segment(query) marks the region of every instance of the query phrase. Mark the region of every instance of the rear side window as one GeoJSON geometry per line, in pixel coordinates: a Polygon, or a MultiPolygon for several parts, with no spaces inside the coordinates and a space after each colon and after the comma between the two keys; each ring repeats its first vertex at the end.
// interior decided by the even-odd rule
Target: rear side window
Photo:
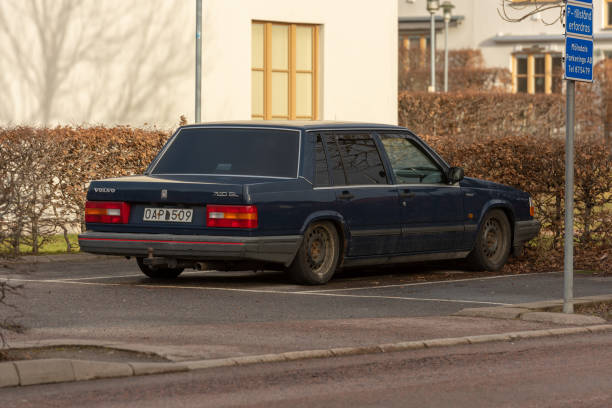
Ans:
{"type": "Polygon", "coordinates": [[[348,180],[348,184],[353,185],[387,184],[387,180],[386,175],[382,161],[375,142],[371,135],[364,133],[342,133],[337,135],[337,141],[348,180]]]}
{"type": "Polygon", "coordinates": [[[321,135],[317,135],[316,139],[315,152],[316,156],[315,179],[315,186],[329,186],[329,173],[328,169],[327,158],[325,152],[321,135]]]}
{"type": "Polygon", "coordinates": [[[180,131],[153,169],[151,174],[190,174],[237,175],[296,178],[297,174],[299,149],[299,133],[295,131],[262,129],[253,128],[249,129],[188,128],[180,131]]]}
{"type": "Polygon", "coordinates": [[[325,137],[329,159],[330,169],[332,173],[333,185],[347,185],[347,178],[345,170],[336,139],[333,134],[326,134],[325,137]]]}

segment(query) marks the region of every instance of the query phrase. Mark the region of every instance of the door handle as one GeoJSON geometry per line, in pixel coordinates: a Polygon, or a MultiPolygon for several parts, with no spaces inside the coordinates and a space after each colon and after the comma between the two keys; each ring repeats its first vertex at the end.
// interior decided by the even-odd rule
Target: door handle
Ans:
{"type": "Polygon", "coordinates": [[[400,197],[411,198],[415,197],[416,195],[415,193],[409,190],[403,190],[399,192],[400,196],[400,197]]]}
{"type": "Polygon", "coordinates": [[[344,199],[349,200],[355,197],[354,196],[354,195],[349,192],[351,191],[342,191],[340,195],[337,197],[340,199],[344,199]]]}

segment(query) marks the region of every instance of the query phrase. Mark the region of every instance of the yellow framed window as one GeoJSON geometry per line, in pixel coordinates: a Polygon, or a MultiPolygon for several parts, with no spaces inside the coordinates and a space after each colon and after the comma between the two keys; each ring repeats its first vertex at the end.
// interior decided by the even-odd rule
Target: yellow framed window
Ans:
{"type": "Polygon", "coordinates": [[[604,27],[607,28],[612,28],[612,0],[604,0],[604,14],[603,12],[604,18],[604,27]]]}
{"type": "Polygon", "coordinates": [[[514,54],[512,58],[513,91],[516,93],[527,93],[531,94],[542,93],[546,94],[557,93],[561,93],[562,78],[563,70],[561,54],[547,53],[540,52],[536,53],[524,53],[514,54]]]}
{"type": "Polygon", "coordinates": [[[318,75],[319,27],[315,25],[263,22],[256,21],[252,23],[252,119],[262,119],[313,120],[318,119],[318,75]]]}

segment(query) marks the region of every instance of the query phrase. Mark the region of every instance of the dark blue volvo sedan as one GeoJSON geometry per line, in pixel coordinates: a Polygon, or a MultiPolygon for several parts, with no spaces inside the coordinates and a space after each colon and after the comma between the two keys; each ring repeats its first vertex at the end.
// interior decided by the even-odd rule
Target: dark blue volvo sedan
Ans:
{"type": "Polygon", "coordinates": [[[525,242],[536,236],[540,229],[529,194],[501,184],[464,177],[462,168],[450,166],[424,142],[405,128],[385,125],[327,122],[253,122],[249,121],[183,126],[176,131],[143,175],[92,181],[87,196],[85,218],[87,231],[78,236],[81,250],[85,252],[135,257],[139,267],[149,278],[175,278],[186,268],[226,270],[283,269],[293,281],[302,284],[324,284],[338,268],[431,260],[467,258],[472,267],[482,270],[500,270],[511,252],[518,253],[525,242]]]}

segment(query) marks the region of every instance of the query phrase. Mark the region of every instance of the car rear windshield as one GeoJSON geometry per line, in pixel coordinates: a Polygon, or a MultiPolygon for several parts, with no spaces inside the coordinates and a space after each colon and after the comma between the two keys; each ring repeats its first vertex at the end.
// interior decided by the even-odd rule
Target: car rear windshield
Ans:
{"type": "Polygon", "coordinates": [[[260,129],[242,129],[188,128],[180,131],[168,147],[152,170],[152,174],[207,174],[260,176],[293,178],[297,177],[297,172],[299,148],[299,135],[298,131],[260,129]]]}

